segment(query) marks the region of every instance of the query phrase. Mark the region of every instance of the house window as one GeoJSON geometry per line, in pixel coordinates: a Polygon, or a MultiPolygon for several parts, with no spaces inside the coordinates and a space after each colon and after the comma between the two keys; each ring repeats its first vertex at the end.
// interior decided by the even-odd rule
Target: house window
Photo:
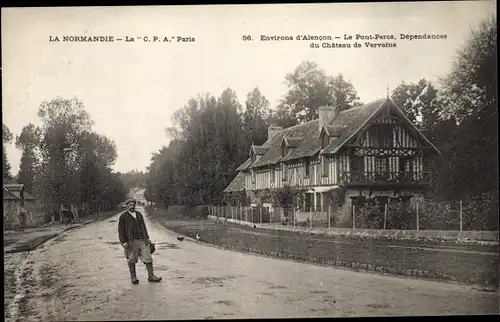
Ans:
{"type": "Polygon", "coordinates": [[[322,172],[323,176],[328,176],[329,174],[329,167],[328,158],[326,156],[322,156],[322,172]]]}
{"type": "Polygon", "coordinates": [[[354,156],[350,156],[350,172],[357,173],[359,173],[363,172],[363,158],[360,156],[352,155],[354,156]]]}
{"type": "Polygon", "coordinates": [[[379,132],[377,127],[373,126],[372,126],[368,129],[369,137],[369,146],[375,147],[379,146],[378,141],[379,134],[377,133],[379,132]]]}
{"type": "Polygon", "coordinates": [[[375,171],[379,173],[384,173],[388,172],[389,166],[389,158],[387,157],[376,157],[375,160],[375,171]]]}
{"type": "Polygon", "coordinates": [[[306,160],[305,162],[304,160],[305,173],[305,177],[309,177],[310,173],[310,160],[306,160]]]}
{"type": "Polygon", "coordinates": [[[282,181],[287,181],[287,178],[288,168],[286,164],[283,164],[282,167],[282,181]]]}
{"type": "Polygon", "coordinates": [[[255,170],[251,170],[252,179],[252,183],[255,183],[256,179],[256,175],[255,170]]]}
{"type": "Polygon", "coordinates": [[[271,166],[271,170],[270,168],[271,174],[271,181],[274,182],[275,180],[275,170],[274,166],[271,166]]]}
{"type": "Polygon", "coordinates": [[[393,132],[392,128],[390,124],[383,124],[385,125],[380,125],[380,143],[382,147],[390,147],[392,146],[393,132]]]}

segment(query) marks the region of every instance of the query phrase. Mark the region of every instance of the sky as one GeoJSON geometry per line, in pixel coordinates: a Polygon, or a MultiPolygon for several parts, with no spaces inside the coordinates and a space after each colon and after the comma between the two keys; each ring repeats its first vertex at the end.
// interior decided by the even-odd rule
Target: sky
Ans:
{"type": "MultiPolygon", "coordinates": [[[[168,143],[164,128],[172,125],[171,115],[199,93],[209,93],[217,97],[228,87],[236,91],[240,103],[244,104],[247,93],[257,87],[269,100],[272,109],[286,92],[285,75],[292,72],[304,60],[315,61],[329,75],[343,74],[346,79],[352,82],[361,100],[366,103],[386,96],[387,88],[393,89],[402,82],[416,82],[422,78],[435,82],[449,71],[458,49],[466,43],[472,29],[484,19],[496,14],[496,1],[463,1],[457,2],[331,4],[199,6],[97,7],[61,8],[2,8],[2,121],[16,137],[27,123],[40,124],[37,112],[40,102],[58,97],[69,98],[75,96],[81,100],[95,123],[93,129],[116,142],[118,157],[113,167],[117,171],[146,170],[152,154],[168,143]],[[261,35],[274,36],[314,35],[318,36],[373,35],[378,34],[394,34],[395,48],[369,48],[360,40],[361,48],[310,48],[311,43],[354,43],[345,40],[315,41],[260,41],[261,35]],[[116,38],[134,37],[135,42],[63,42],[63,36],[112,36],[116,38]],[[447,35],[446,39],[422,40],[400,40],[401,33],[447,35]],[[145,42],[145,37],[193,37],[195,42],[145,42]],[[253,41],[242,41],[243,35],[252,35],[253,41]],[[60,41],[48,41],[57,37],[60,41]]],[[[21,153],[11,142],[6,149],[13,175],[18,172],[21,153]]]]}

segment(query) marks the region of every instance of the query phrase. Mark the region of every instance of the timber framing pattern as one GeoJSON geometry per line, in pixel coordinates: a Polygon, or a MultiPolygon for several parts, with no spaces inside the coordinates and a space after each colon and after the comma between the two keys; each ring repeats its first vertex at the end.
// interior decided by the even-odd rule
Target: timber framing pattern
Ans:
{"type": "Polygon", "coordinates": [[[319,108],[319,118],[308,122],[284,129],[272,125],[269,129],[267,141],[261,146],[252,146],[247,160],[237,168],[238,174],[223,192],[228,193],[239,191],[251,191],[280,188],[286,185],[308,188],[321,187],[359,189],[365,187],[371,190],[378,189],[381,195],[393,196],[397,191],[406,189],[417,193],[429,186],[431,178],[428,169],[428,158],[434,154],[440,154],[439,150],[425,137],[394,102],[387,98],[339,112],[335,107],[325,106],[319,108]]]}

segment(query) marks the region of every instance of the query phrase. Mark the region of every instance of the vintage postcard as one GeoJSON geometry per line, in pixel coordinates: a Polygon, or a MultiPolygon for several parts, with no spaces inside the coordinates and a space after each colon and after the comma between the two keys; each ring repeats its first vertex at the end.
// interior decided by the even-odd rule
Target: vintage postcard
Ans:
{"type": "Polygon", "coordinates": [[[498,110],[496,1],[477,1],[292,4],[2,8],[3,207],[6,320],[116,320],[343,317],[499,314],[498,110]]]}

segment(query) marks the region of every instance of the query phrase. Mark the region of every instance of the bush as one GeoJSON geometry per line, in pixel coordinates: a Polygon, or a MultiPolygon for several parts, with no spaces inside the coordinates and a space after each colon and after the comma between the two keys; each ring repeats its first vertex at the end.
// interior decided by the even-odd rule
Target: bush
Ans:
{"type": "Polygon", "coordinates": [[[188,213],[189,213],[189,217],[197,219],[204,219],[208,218],[209,212],[209,206],[205,205],[200,205],[202,206],[196,206],[191,209],[188,213]]]}
{"type": "Polygon", "coordinates": [[[411,207],[410,203],[401,201],[394,201],[389,203],[388,207],[386,223],[386,229],[403,230],[416,229],[416,212],[411,207]]]}
{"type": "Polygon", "coordinates": [[[483,230],[496,231],[499,229],[498,218],[498,198],[490,193],[484,193],[469,197],[464,201],[462,206],[463,222],[463,230],[483,230]]]}
{"type": "Polygon", "coordinates": [[[352,228],[352,211],[351,204],[348,202],[343,204],[338,210],[337,214],[331,217],[336,217],[335,222],[335,227],[340,228],[352,228]]]}
{"type": "Polygon", "coordinates": [[[458,201],[456,205],[452,202],[434,201],[425,201],[419,204],[420,229],[431,230],[459,230],[459,216],[458,201]]]}
{"type": "Polygon", "coordinates": [[[355,214],[356,223],[356,228],[363,229],[383,229],[383,212],[380,208],[380,205],[376,204],[367,204],[363,206],[357,206],[355,214]]]}

